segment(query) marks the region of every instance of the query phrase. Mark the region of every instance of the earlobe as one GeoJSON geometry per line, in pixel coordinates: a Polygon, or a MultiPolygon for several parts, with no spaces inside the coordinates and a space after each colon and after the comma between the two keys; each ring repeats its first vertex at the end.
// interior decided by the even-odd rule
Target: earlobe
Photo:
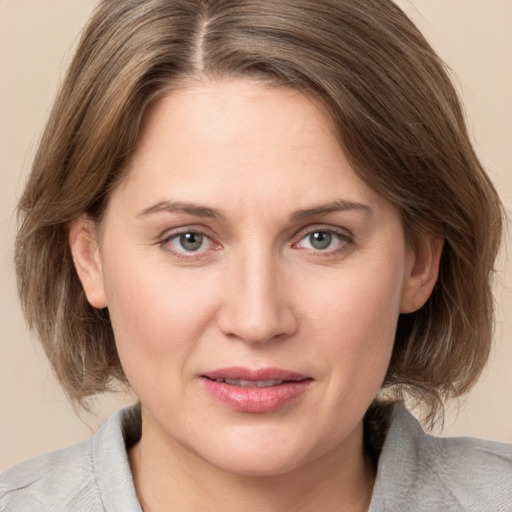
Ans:
{"type": "Polygon", "coordinates": [[[87,216],[83,215],[72,223],[69,230],[69,243],[75,267],[85,293],[90,304],[94,307],[100,309],[106,307],[107,303],[104,288],[102,267],[97,235],[97,230],[95,225],[87,216]]]}
{"type": "Polygon", "coordinates": [[[432,235],[427,235],[412,247],[408,251],[406,259],[406,273],[402,290],[402,294],[400,308],[400,313],[411,313],[418,310],[426,303],[432,292],[439,274],[439,268],[443,244],[443,238],[432,235]]]}

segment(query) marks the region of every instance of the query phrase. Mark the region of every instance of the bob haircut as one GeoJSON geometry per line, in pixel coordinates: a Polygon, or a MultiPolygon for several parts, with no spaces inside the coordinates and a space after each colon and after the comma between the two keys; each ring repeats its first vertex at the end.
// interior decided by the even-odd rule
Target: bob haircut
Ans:
{"type": "Polygon", "coordinates": [[[503,208],[494,188],[478,160],[468,136],[462,109],[443,63],[408,17],[390,0],[102,0],[82,34],[79,47],[53,107],[18,208],[20,226],[14,253],[20,298],[30,328],[38,334],[54,370],[74,406],[87,407],[87,398],[112,388],[116,381],[127,384],[117,353],[107,309],[97,310],[89,305],[76,273],[68,242],[69,225],[83,214],[100,224],[112,191],[123,177],[124,162],[134,149],[145,110],[162,95],[198,80],[245,77],[273,85],[293,88],[321,101],[356,174],[400,210],[407,240],[414,247],[426,233],[444,238],[439,278],[430,299],[419,311],[399,318],[393,354],[382,389],[384,396],[402,400],[408,395],[425,406],[426,419],[432,422],[442,414],[444,400],[463,394],[474,384],[488,359],[493,331],[492,273],[502,236],[503,208]]]}

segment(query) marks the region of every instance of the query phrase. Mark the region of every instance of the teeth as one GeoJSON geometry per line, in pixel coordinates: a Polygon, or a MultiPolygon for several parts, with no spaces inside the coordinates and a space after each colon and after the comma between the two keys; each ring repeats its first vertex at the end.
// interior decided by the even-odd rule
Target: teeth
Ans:
{"type": "Polygon", "coordinates": [[[252,388],[256,387],[261,388],[274,386],[282,384],[285,381],[279,380],[266,380],[250,381],[242,379],[224,379],[220,378],[215,380],[216,382],[221,383],[226,383],[230,385],[246,388],[252,388]]]}
{"type": "Polygon", "coordinates": [[[285,381],[277,380],[269,380],[265,381],[256,381],[256,387],[267,387],[279,385],[283,383],[285,381]]]}

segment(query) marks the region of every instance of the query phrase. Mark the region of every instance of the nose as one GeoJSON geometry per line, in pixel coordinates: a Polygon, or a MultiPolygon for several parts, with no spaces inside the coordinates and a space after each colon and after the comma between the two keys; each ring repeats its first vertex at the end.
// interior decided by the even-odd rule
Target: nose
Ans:
{"type": "Polygon", "coordinates": [[[290,296],[287,292],[285,276],[280,271],[279,265],[271,255],[260,254],[253,252],[240,256],[234,265],[230,266],[225,277],[225,292],[223,304],[219,312],[218,321],[220,330],[227,336],[238,339],[251,344],[262,344],[271,340],[282,339],[292,334],[297,330],[298,322],[290,296]]]}

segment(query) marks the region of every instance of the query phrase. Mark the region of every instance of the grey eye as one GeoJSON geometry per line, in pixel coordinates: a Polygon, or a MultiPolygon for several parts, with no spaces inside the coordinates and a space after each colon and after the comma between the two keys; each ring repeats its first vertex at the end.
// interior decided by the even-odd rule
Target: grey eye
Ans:
{"type": "Polygon", "coordinates": [[[311,247],[318,250],[329,248],[332,242],[333,237],[332,233],[319,231],[310,234],[308,236],[311,247]]]}
{"type": "Polygon", "coordinates": [[[190,232],[192,233],[184,233],[177,236],[175,240],[178,242],[179,246],[186,251],[192,252],[197,251],[203,246],[204,240],[204,236],[200,233],[196,233],[190,232]]]}

